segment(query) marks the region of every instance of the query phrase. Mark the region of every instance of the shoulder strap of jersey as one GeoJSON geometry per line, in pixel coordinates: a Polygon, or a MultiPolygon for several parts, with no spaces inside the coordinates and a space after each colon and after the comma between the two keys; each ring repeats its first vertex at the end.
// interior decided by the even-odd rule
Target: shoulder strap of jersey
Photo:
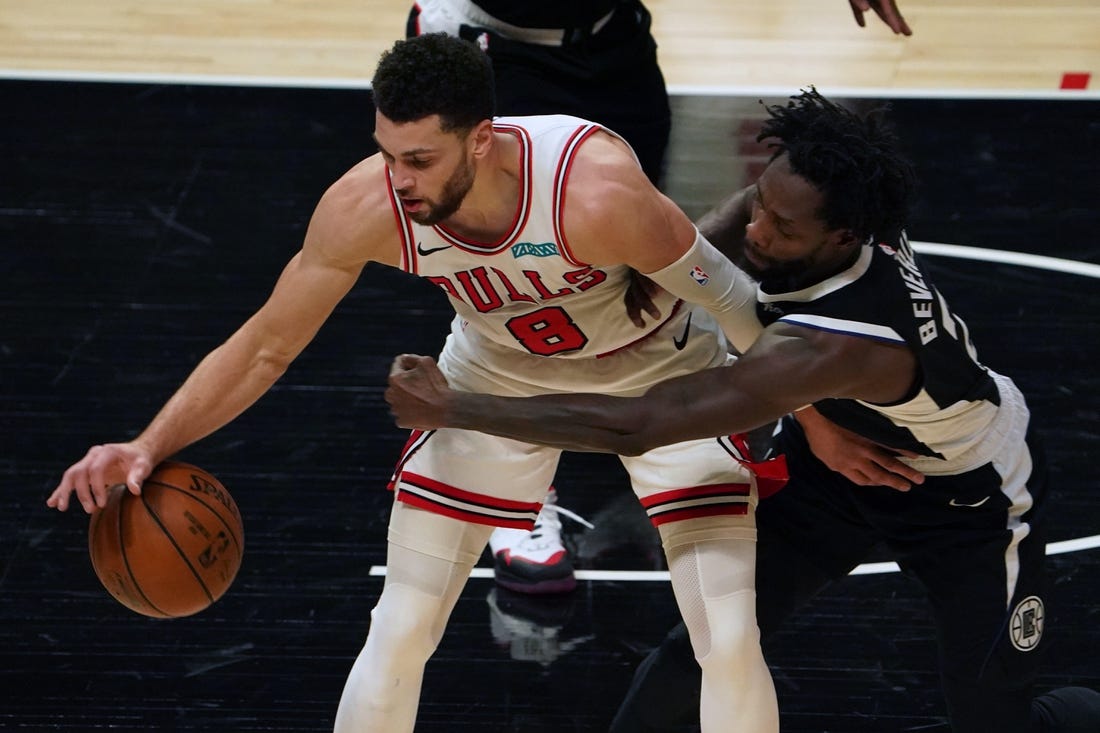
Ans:
{"type": "Polygon", "coordinates": [[[414,274],[418,274],[417,260],[415,246],[415,237],[413,233],[412,224],[397,198],[396,192],[392,184],[389,168],[384,166],[385,184],[401,242],[402,257],[401,266],[404,271],[414,274]]]}
{"type": "Polygon", "coordinates": [[[561,247],[561,256],[572,265],[583,266],[587,264],[578,260],[572,252],[565,235],[564,218],[564,208],[567,182],[571,167],[580,145],[593,134],[603,128],[594,124],[589,124],[578,127],[567,140],[559,159],[554,179],[553,196],[553,222],[555,237],[561,247]]]}

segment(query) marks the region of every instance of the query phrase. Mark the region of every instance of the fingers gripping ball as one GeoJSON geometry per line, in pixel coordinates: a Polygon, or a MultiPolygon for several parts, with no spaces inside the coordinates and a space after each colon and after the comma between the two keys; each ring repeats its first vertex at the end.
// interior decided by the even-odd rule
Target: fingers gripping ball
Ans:
{"type": "Polygon", "coordinates": [[[227,591],[240,568],[243,552],[243,527],[238,507],[224,486],[211,474],[193,465],[168,460],[156,467],[145,481],[140,496],[133,495],[122,485],[112,488],[106,506],[92,514],[89,529],[89,551],[95,574],[115,599],[135,612],[151,617],[166,618],[189,616],[207,608],[227,591]]]}

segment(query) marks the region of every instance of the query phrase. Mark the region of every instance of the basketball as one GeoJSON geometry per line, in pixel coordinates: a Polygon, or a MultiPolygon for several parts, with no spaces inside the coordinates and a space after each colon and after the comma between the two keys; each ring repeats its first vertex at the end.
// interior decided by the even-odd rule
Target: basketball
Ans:
{"type": "Polygon", "coordinates": [[[144,482],[140,496],[133,496],[123,484],[111,488],[107,505],[93,514],[89,526],[89,549],[92,566],[100,581],[116,600],[137,613],[156,618],[186,617],[206,609],[229,589],[240,567],[243,553],[243,526],[237,505],[225,487],[210,473],[187,463],[167,461],[158,465],[144,482]]]}

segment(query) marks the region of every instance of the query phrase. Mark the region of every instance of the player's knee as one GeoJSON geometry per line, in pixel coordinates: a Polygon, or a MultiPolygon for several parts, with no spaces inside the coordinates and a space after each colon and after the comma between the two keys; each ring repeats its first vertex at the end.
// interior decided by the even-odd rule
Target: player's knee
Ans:
{"type": "Polygon", "coordinates": [[[755,593],[751,590],[742,590],[721,598],[706,600],[707,614],[709,618],[706,648],[699,648],[701,644],[696,644],[697,659],[704,672],[735,673],[739,670],[756,668],[762,659],[760,643],[760,634],[753,611],[755,606],[755,593]]]}
{"type": "Polygon", "coordinates": [[[442,600],[423,591],[401,583],[388,582],[371,615],[371,623],[366,642],[350,672],[342,695],[335,728],[338,733],[349,733],[367,730],[412,730],[425,663],[434,651],[438,642],[435,622],[442,600]]]}
{"type": "Polygon", "coordinates": [[[700,667],[706,672],[725,670],[730,673],[740,669],[755,668],[762,654],[760,646],[760,633],[754,624],[715,630],[711,636],[709,649],[706,654],[697,657],[700,667]]]}
{"type": "Polygon", "coordinates": [[[377,652],[387,657],[423,663],[434,653],[439,641],[435,623],[443,600],[417,589],[398,583],[391,583],[386,586],[377,604],[371,612],[371,623],[367,644],[373,644],[377,652]]]}

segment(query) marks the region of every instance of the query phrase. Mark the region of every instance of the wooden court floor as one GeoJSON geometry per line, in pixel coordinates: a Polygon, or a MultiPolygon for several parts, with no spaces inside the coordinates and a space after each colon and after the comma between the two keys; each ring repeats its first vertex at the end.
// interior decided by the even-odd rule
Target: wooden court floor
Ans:
{"type": "MultiPolygon", "coordinates": [[[[434,289],[393,272],[370,268],[317,339],[270,394],[235,423],[180,455],[216,473],[232,491],[245,517],[245,561],[236,583],[224,599],[196,617],[170,621],[147,620],[120,607],[98,584],[87,557],[85,515],[49,513],[43,502],[64,469],[92,443],[127,438],[139,430],[197,361],[261,303],[286,259],[298,248],[311,208],[326,185],[370,149],[370,94],[359,85],[281,86],[154,80],[96,82],[7,78],[0,82],[0,273],[0,411],[5,446],[0,460],[0,731],[329,731],[346,672],[364,640],[371,607],[380,591],[389,496],[382,488],[405,437],[391,426],[380,394],[390,359],[399,351],[435,352],[445,331],[447,304],[434,289]]],[[[901,134],[920,171],[921,193],[910,234],[922,243],[963,245],[968,257],[929,255],[935,281],[970,327],[984,363],[1015,378],[1028,397],[1050,453],[1056,498],[1050,508],[1051,648],[1039,686],[1100,685],[1100,487],[1090,461],[1100,447],[1099,311],[1097,178],[1100,171],[1100,100],[1093,95],[1012,94],[966,93],[967,81],[937,93],[875,89],[849,99],[853,105],[890,101],[901,134]]],[[[476,576],[466,587],[440,649],[427,667],[418,732],[584,733],[605,729],[637,663],[677,619],[667,581],[585,580],[569,597],[531,602],[476,576]]],[[[934,640],[920,593],[907,578],[885,571],[849,577],[826,591],[764,646],[779,690],[784,733],[945,731],[934,668],[934,640]]],[[[666,189],[693,216],[752,175],[760,159],[751,135],[761,116],[758,94],[678,92],[666,189]]],[[[563,503],[597,524],[594,531],[567,524],[567,539],[582,570],[663,571],[659,548],[614,459],[568,455],[558,478],[563,503]]],[[[1066,15],[1094,10],[1090,4],[1069,4],[1066,15]]],[[[928,7],[909,4],[914,25],[928,7]]],[[[73,68],[29,60],[25,68],[73,68]]],[[[5,22],[16,5],[0,0],[5,22]]]]}
{"type": "MultiPolygon", "coordinates": [[[[855,88],[908,90],[961,89],[986,92],[1059,90],[1069,73],[1078,85],[1087,73],[1087,91],[1100,89],[1100,8],[1094,0],[1060,0],[1048,4],[1024,0],[901,0],[897,2],[914,33],[909,38],[894,35],[873,16],[861,30],[854,21],[846,0],[771,0],[648,0],[662,67],[673,88],[794,88],[811,83],[826,91],[855,88]]],[[[402,34],[410,3],[391,0],[229,0],[107,0],[95,3],[67,3],[62,0],[0,0],[0,78],[16,75],[71,78],[73,74],[171,78],[298,80],[324,79],[335,85],[366,83],[379,54],[402,34]]]]}

